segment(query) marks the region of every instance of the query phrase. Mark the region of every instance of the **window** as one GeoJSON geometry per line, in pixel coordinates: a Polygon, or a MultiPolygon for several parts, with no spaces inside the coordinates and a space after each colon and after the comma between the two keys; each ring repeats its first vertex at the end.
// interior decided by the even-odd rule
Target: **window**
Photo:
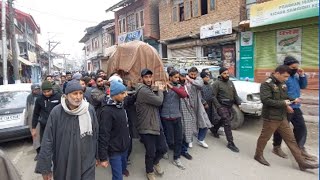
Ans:
{"type": "Polygon", "coordinates": [[[185,16],[185,20],[191,19],[191,10],[190,6],[191,2],[190,0],[186,0],[184,3],[185,8],[184,11],[185,16]]]}
{"type": "Polygon", "coordinates": [[[184,21],[185,20],[184,15],[185,17],[184,12],[184,4],[182,3],[180,4],[179,5],[179,21],[184,21]]]}
{"type": "Polygon", "coordinates": [[[208,13],[208,1],[206,0],[201,0],[201,15],[209,14],[208,13]]]}
{"type": "Polygon", "coordinates": [[[177,22],[178,20],[177,14],[178,14],[177,11],[178,13],[178,9],[177,6],[174,6],[172,10],[172,20],[173,22],[177,22]]]}
{"type": "Polygon", "coordinates": [[[127,29],[128,27],[128,32],[134,31],[136,28],[135,14],[133,14],[135,13],[131,14],[127,16],[127,27],[128,25],[127,29]]]}
{"type": "Polygon", "coordinates": [[[122,18],[118,20],[118,22],[119,34],[126,32],[126,18],[122,18]]]}
{"type": "Polygon", "coordinates": [[[96,37],[92,39],[92,50],[95,50],[99,48],[99,42],[98,37],[96,37]]]}
{"type": "Polygon", "coordinates": [[[144,26],[144,11],[142,10],[143,11],[138,11],[136,14],[136,24],[137,28],[139,28],[143,26],[144,26]]]}
{"type": "Polygon", "coordinates": [[[200,7],[199,0],[193,0],[192,3],[192,12],[193,10],[192,14],[193,16],[191,17],[196,17],[200,16],[199,9],[200,7]]]}
{"type": "Polygon", "coordinates": [[[211,11],[215,10],[215,0],[209,0],[210,5],[209,3],[210,12],[211,11]]]}

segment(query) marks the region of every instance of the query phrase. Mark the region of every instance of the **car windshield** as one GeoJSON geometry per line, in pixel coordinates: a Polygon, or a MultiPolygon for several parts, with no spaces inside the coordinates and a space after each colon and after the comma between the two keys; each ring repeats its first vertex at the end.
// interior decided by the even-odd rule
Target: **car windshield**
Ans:
{"type": "Polygon", "coordinates": [[[30,92],[24,91],[11,91],[9,92],[0,92],[0,109],[10,109],[23,108],[26,106],[26,102],[27,96],[28,96],[30,92]]]}

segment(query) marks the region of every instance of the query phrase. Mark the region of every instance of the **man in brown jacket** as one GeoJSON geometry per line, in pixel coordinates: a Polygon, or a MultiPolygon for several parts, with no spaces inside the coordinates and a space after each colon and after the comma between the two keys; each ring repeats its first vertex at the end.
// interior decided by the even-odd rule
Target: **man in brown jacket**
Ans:
{"type": "Polygon", "coordinates": [[[278,131],[289,148],[294,157],[298,164],[301,170],[318,168],[318,164],[312,164],[307,161],[303,158],[301,150],[298,146],[295,139],[292,129],[291,129],[287,120],[287,112],[292,113],[293,109],[289,105],[297,102],[297,99],[289,99],[287,92],[287,88],[284,82],[287,80],[290,75],[290,68],[285,65],[281,65],[276,68],[274,73],[263,83],[261,84],[260,91],[261,100],[263,104],[262,114],[263,122],[263,127],[260,135],[257,142],[256,152],[254,158],[256,160],[263,165],[270,166],[270,164],[264,159],[263,155],[263,151],[268,141],[271,137],[275,131],[278,131]]]}

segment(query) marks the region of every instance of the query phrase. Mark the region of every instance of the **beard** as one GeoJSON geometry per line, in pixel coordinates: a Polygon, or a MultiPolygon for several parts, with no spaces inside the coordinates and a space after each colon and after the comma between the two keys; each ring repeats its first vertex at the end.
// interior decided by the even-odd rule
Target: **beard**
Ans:
{"type": "Polygon", "coordinates": [[[221,75],[222,80],[225,82],[229,81],[229,76],[226,77],[222,77],[221,75]]]}
{"type": "Polygon", "coordinates": [[[72,105],[72,106],[79,107],[81,105],[82,101],[83,100],[78,101],[74,100],[71,98],[67,96],[67,99],[68,103],[72,105]]]}
{"type": "Polygon", "coordinates": [[[180,84],[183,85],[185,84],[185,80],[179,80],[180,84]]]}

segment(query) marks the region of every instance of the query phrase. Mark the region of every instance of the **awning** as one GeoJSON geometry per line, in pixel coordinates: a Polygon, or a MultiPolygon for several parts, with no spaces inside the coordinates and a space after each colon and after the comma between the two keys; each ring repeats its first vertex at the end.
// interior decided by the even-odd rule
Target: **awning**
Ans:
{"type": "Polygon", "coordinates": [[[32,66],[35,64],[31,62],[19,56],[18,55],[18,60],[28,66],[32,66]]]}

